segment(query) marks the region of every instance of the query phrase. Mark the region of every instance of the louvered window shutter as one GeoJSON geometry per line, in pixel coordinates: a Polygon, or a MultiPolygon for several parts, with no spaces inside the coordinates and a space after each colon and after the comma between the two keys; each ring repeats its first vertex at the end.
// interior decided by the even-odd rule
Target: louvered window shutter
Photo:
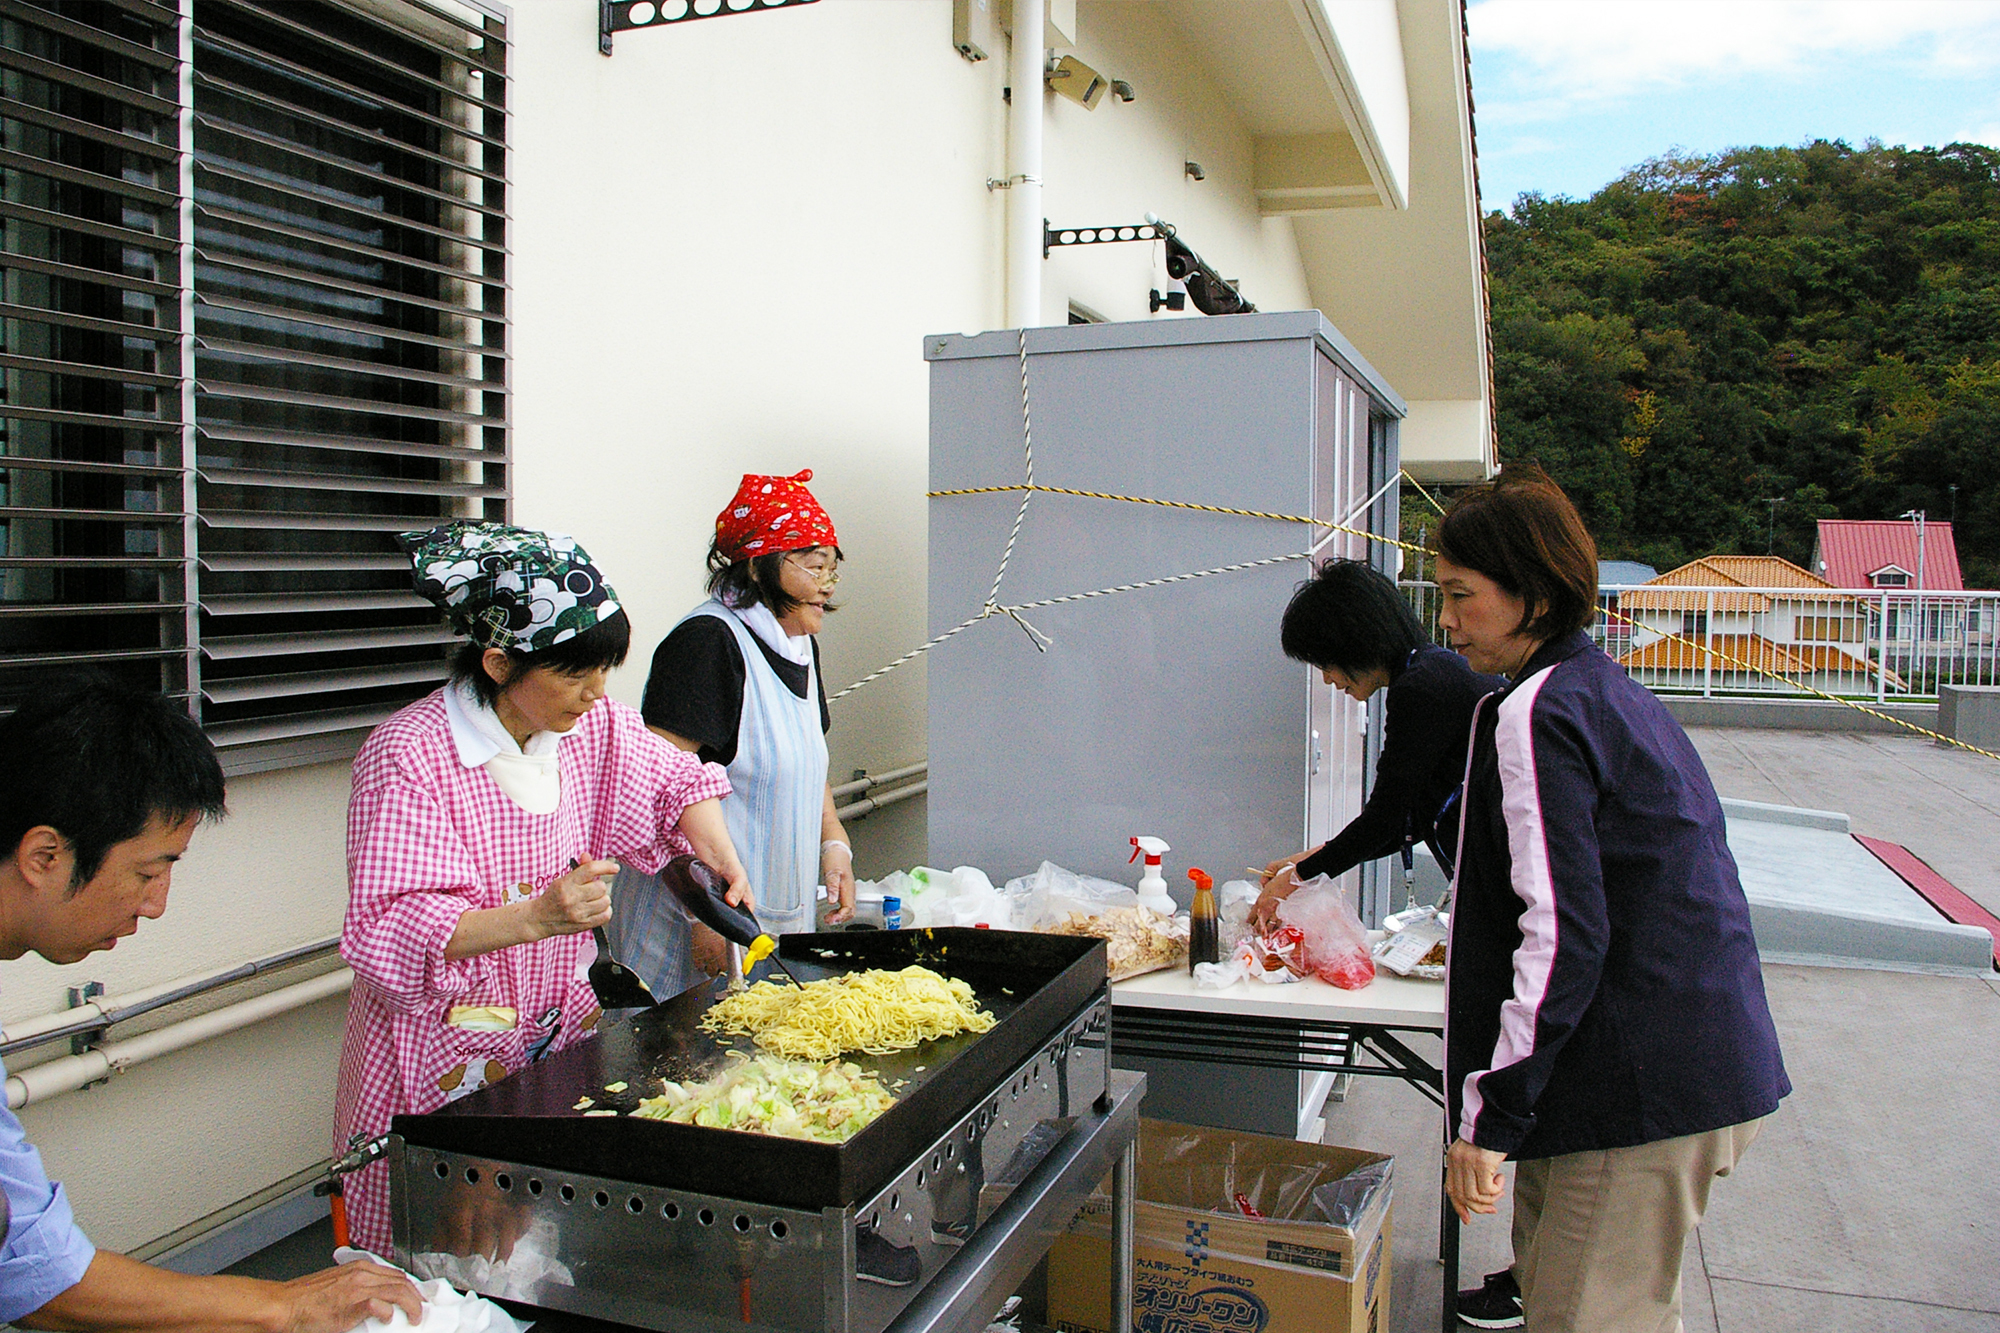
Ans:
{"type": "Polygon", "coordinates": [[[84,660],[122,667],[183,693],[236,771],[338,757],[386,715],[442,680],[445,634],[433,609],[415,597],[394,534],[459,517],[507,517],[506,36],[501,18],[470,6],[340,4],[327,0],[194,0],[186,17],[139,0],[30,4],[0,0],[0,78],[25,80],[28,96],[4,102],[6,203],[38,210],[6,213],[7,383],[62,400],[62,420],[34,419],[24,451],[8,418],[8,520],[0,673],[84,660]],[[24,456],[59,484],[22,493],[24,456]],[[67,353],[52,357],[17,346],[17,328],[67,353]],[[20,178],[50,197],[17,199],[20,178]],[[13,516],[33,498],[40,526],[13,516]]]}

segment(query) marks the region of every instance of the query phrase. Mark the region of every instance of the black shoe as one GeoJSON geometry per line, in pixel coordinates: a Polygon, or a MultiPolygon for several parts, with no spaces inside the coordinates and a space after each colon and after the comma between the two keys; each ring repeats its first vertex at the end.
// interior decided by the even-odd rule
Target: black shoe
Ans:
{"type": "Polygon", "coordinates": [[[1519,1286],[1510,1268],[1486,1276],[1480,1289],[1459,1291],[1456,1304],[1458,1320],[1475,1328],[1488,1329],[1512,1329],[1524,1327],[1524,1318],[1519,1286]]]}
{"type": "Polygon", "coordinates": [[[913,1284],[921,1275],[921,1261],[914,1247],[897,1246],[876,1234],[872,1229],[857,1228],[855,1240],[857,1275],[859,1279],[893,1287],[903,1287],[913,1284]]]}

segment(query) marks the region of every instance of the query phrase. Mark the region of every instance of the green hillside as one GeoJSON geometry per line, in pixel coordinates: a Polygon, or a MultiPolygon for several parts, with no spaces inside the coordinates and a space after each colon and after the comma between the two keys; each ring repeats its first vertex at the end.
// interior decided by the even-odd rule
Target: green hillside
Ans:
{"type": "Polygon", "coordinates": [[[1819,142],[1800,148],[1745,148],[1710,157],[1669,156],[1644,164],[1582,202],[1523,195],[1512,212],[1486,218],[1501,456],[1538,458],[1577,499],[1608,557],[1635,558],[1666,568],[1707,552],[1763,553],[1777,496],[1775,552],[1804,564],[1818,517],[1885,518],[1919,507],[1938,520],[1955,515],[1968,583],[2000,588],[2000,150],[1970,144],[1918,150],[1819,142]]]}

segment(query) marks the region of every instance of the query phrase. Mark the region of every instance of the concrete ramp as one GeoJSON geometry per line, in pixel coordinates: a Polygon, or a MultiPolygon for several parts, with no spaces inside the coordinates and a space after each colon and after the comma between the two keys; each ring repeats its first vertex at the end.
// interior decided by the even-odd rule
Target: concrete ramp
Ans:
{"type": "MultiPolygon", "coordinates": [[[[1768,962],[1875,969],[1942,975],[1991,976],[1995,968],[1996,937],[1986,929],[1951,921],[1852,835],[1846,814],[1723,798],[1728,840],[1739,867],[1762,959],[1768,962]]],[[[1425,848],[1418,847],[1418,899],[1438,902],[1445,880],[1425,848]]],[[[1390,895],[1400,904],[1399,886],[1390,895]]]]}
{"type": "Polygon", "coordinates": [[[1881,969],[1944,975],[1990,975],[1994,968],[1994,938],[1983,928],[1951,922],[1852,836],[1846,814],[1723,799],[1730,847],[1739,867],[1762,957],[1768,962],[1881,969]]]}

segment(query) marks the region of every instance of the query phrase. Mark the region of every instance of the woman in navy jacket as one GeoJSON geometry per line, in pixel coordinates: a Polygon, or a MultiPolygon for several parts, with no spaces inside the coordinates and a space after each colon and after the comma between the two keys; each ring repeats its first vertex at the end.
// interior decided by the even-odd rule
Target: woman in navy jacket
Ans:
{"type": "Polygon", "coordinates": [[[1510,464],[1498,479],[1461,497],[1439,527],[1437,566],[1444,632],[1475,668],[1507,675],[1512,683],[1474,710],[1449,955],[1446,1078],[1456,1136],[1447,1156],[1447,1191],[1461,1215],[1493,1211],[1502,1190],[1501,1161],[1517,1161],[1513,1247],[1529,1329],[1675,1330],[1679,1325],[1681,1251],[1687,1231],[1700,1221],[1713,1179],[1727,1173],[1789,1088],[1763,988],[1755,941],[1718,799],[1697,753],[1666,707],[1591,643],[1587,630],[1595,609],[1596,548],[1566,496],[1533,465],[1510,464]]]}

